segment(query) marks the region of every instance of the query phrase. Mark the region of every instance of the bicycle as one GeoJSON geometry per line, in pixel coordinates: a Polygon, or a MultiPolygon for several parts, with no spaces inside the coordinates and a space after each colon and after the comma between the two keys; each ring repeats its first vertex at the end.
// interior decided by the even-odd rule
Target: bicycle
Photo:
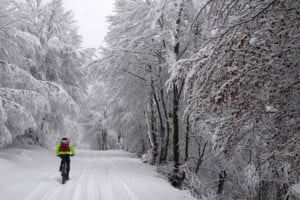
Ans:
{"type": "Polygon", "coordinates": [[[69,172],[70,170],[68,164],[70,161],[70,156],[74,156],[74,154],[70,154],[72,155],[60,155],[58,156],[62,159],[61,162],[60,170],[59,171],[61,172],[62,180],[62,184],[64,184],[69,178],[69,172]]]}
{"type": "Polygon", "coordinates": [[[66,184],[65,183],[68,179],[68,169],[67,162],[65,157],[62,158],[61,172],[62,180],[62,184],[66,184]]]}

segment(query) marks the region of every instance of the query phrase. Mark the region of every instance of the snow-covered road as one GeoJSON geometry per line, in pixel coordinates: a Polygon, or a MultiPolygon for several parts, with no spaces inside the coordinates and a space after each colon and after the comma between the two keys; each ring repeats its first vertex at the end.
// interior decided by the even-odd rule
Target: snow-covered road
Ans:
{"type": "Polygon", "coordinates": [[[97,151],[77,151],[76,156],[71,158],[71,167],[70,180],[64,185],[61,184],[61,177],[58,170],[60,159],[54,156],[54,152],[43,149],[32,149],[28,150],[20,149],[6,149],[0,151],[0,200],[57,200],[61,199],[74,200],[173,200],[195,200],[185,191],[181,191],[174,188],[156,172],[154,167],[143,163],[132,155],[122,151],[107,151],[103,152],[97,151]]]}

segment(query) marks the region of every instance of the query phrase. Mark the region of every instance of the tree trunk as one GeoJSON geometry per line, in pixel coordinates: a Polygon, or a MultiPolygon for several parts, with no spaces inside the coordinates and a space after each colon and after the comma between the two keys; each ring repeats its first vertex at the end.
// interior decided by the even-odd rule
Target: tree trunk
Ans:
{"type": "Polygon", "coordinates": [[[171,132],[169,121],[168,122],[169,118],[166,118],[166,124],[167,128],[166,133],[165,145],[163,153],[162,157],[163,156],[162,160],[163,162],[167,160],[168,155],[168,151],[170,142],[170,130],[171,132]]]}
{"type": "Polygon", "coordinates": [[[103,129],[102,132],[102,150],[107,150],[107,133],[106,129],[103,129]]]}
{"type": "Polygon", "coordinates": [[[284,183],[279,183],[275,181],[271,181],[261,180],[260,182],[258,191],[256,199],[259,200],[271,199],[278,200],[289,200],[291,196],[287,195],[288,191],[289,191],[288,184],[284,183]]]}
{"type": "Polygon", "coordinates": [[[179,125],[178,114],[179,106],[178,91],[177,87],[174,82],[173,85],[173,122],[173,149],[174,163],[174,167],[177,168],[178,168],[179,164],[179,125]]]}
{"type": "MultiPolygon", "coordinates": [[[[151,86],[153,98],[155,102],[156,107],[159,119],[160,127],[160,145],[161,147],[160,152],[162,155],[164,143],[165,132],[165,129],[161,112],[160,103],[159,103],[157,95],[155,90],[153,76],[151,73],[151,86]]],[[[152,74],[152,67],[153,66],[149,65],[149,69],[152,74]]],[[[162,157],[160,156],[159,162],[161,165],[162,160],[161,159],[162,157]]],[[[158,152],[157,153],[158,155],[158,152]]]]}
{"type": "Polygon", "coordinates": [[[195,172],[197,174],[203,161],[203,159],[205,152],[206,147],[208,143],[208,142],[205,143],[201,152],[201,142],[199,142],[201,141],[197,142],[199,146],[198,147],[198,152],[199,156],[196,167],[195,172]]]}
{"type": "Polygon", "coordinates": [[[185,161],[187,161],[189,156],[189,136],[190,128],[190,124],[189,120],[190,116],[188,114],[186,124],[186,129],[185,144],[185,161]]]}
{"type": "Polygon", "coordinates": [[[218,194],[222,194],[223,190],[224,190],[224,186],[226,178],[226,172],[227,171],[224,170],[220,171],[219,176],[218,193],[218,194]]]}
{"type": "MultiPolygon", "coordinates": [[[[184,81],[182,84],[179,90],[178,86],[174,81],[173,83],[173,130],[173,151],[174,161],[174,165],[175,171],[179,166],[179,155],[180,157],[179,148],[179,121],[178,116],[179,106],[180,94],[182,90],[183,85],[184,81]]],[[[176,22],[177,25],[175,37],[177,41],[178,41],[180,28],[181,18],[181,16],[183,8],[183,3],[180,4],[180,5],[178,18],[176,22]]],[[[173,50],[175,55],[176,55],[176,60],[178,60],[179,56],[180,44],[181,43],[177,42],[175,45],[173,50]]]]}
{"type": "Polygon", "coordinates": [[[150,132],[152,136],[153,147],[152,148],[152,157],[151,164],[155,164],[156,163],[156,159],[158,154],[158,145],[156,131],[156,121],[153,103],[153,99],[151,97],[150,101],[151,115],[150,120],[151,120],[150,124],[151,128],[150,132]]]}

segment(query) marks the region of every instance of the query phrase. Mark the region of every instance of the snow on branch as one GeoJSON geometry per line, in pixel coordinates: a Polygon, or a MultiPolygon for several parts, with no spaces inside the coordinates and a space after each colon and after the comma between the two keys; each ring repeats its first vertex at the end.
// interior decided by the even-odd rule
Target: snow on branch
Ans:
{"type": "Polygon", "coordinates": [[[37,126],[33,116],[23,106],[12,101],[2,99],[2,105],[4,109],[7,114],[7,120],[5,124],[6,126],[9,130],[13,137],[14,136],[21,135],[25,134],[25,130],[27,130],[30,128],[35,129],[37,126]]]}
{"type": "Polygon", "coordinates": [[[48,115],[51,111],[50,103],[49,102],[45,97],[38,93],[33,91],[28,90],[24,90],[5,88],[0,88],[0,97],[7,100],[12,101],[21,105],[25,107],[34,117],[37,122],[38,122],[42,121],[44,117],[48,115]]]}
{"type": "Polygon", "coordinates": [[[30,90],[36,91],[44,95],[47,95],[46,91],[41,83],[41,82],[36,79],[28,72],[22,69],[15,65],[9,64],[3,62],[1,63],[0,64],[0,81],[1,87],[30,90]]]}
{"type": "Polygon", "coordinates": [[[47,88],[48,93],[50,101],[51,109],[52,107],[52,112],[58,113],[62,112],[62,113],[76,116],[80,111],[80,109],[78,105],[73,99],[66,91],[63,87],[57,84],[52,82],[45,81],[43,82],[47,88]]]}

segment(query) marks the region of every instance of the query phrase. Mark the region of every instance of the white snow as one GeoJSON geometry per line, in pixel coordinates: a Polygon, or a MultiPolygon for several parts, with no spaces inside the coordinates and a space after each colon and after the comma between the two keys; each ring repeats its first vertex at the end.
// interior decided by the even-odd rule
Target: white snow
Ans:
{"type": "Polygon", "coordinates": [[[295,184],[292,188],[292,189],[296,196],[300,197],[300,183],[295,184]]]}
{"type": "Polygon", "coordinates": [[[187,191],[181,191],[172,187],[167,181],[156,172],[155,167],[143,163],[137,158],[131,154],[121,151],[95,151],[81,150],[76,152],[76,156],[71,158],[71,165],[70,180],[64,185],[61,184],[61,177],[58,171],[60,160],[52,151],[40,148],[28,149],[4,149],[0,150],[0,199],[7,200],[54,200],[58,199],[79,200],[165,200],[169,199],[176,200],[195,200],[187,191]]]}
{"type": "Polygon", "coordinates": [[[272,105],[266,105],[266,111],[269,112],[278,112],[278,110],[272,105]]]}

